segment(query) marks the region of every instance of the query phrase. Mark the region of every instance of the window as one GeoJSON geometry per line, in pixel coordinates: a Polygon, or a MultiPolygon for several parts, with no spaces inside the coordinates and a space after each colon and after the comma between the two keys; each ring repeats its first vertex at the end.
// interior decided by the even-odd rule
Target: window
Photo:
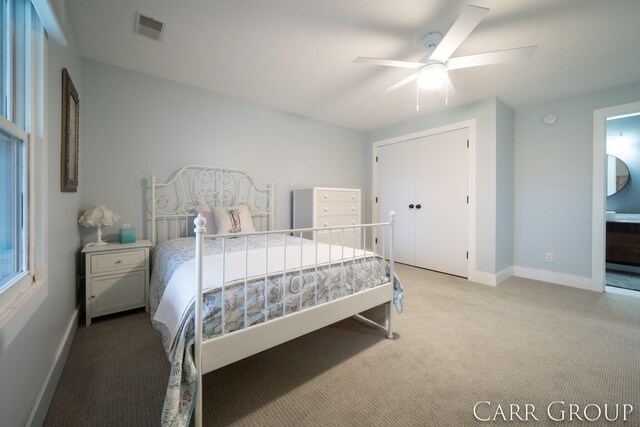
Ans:
{"type": "Polygon", "coordinates": [[[0,291],[17,279],[28,270],[25,265],[26,257],[26,240],[23,196],[26,192],[25,168],[25,142],[19,138],[0,130],[0,291]]]}
{"type": "Polygon", "coordinates": [[[15,307],[28,296],[36,275],[36,247],[34,220],[37,186],[32,169],[38,150],[34,145],[33,131],[36,127],[40,128],[43,117],[42,107],[44,34],[42,26],[30,0],[1,0],[0,5],[0,290],[0,326],[15,307]]]}
{"type": "Polygon", "coordinates": [[[25,80],[30,77],[31,50],[28,42],[31,38],[31,17],[32,11],[31,2],[27,0],[4,0],[0,9],[0,18],[2,22],[2,26],[0,38],[1,63],[0,72],[1,83],[0,95],[2,96],[1,115],[21,128],[26,129],[28,124],[25,119],[25,112],[30,111],[30,104],[27,100],[29,86],[25,80]]]}

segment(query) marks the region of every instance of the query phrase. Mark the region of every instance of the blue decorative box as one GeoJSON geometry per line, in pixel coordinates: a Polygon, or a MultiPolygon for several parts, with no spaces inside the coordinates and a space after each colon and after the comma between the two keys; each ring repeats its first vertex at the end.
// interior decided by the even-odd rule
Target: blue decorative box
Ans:
{"type": "Polygon", "coordinates": [[[120,243],[122,244],[131,243],[135,243],[136,241],[136,230],[133,228],[121,228],[120,231],[120,243]]]}

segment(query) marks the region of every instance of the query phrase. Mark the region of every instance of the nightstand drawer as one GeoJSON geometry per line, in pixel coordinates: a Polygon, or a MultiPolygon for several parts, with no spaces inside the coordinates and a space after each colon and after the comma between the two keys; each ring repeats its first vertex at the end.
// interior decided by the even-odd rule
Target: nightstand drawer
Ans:
{"type": "Polygon", "coordinates": [[[91,305],[91,314],[93,317],[116,312],[132,308],[141,307],[145,306],[146,300],[146,273],[143,269],[139,271],[91,278],[90,281],[88,298],[91,305]]]}
{"type": "Polygon", "coordinates": [[[135,250],[124,252],[101,254],[94,254],[90,255],[91,259],[90,264],[92,274],[107,272],[131,270],[135,268],[145,268],[146,252],[143,248],[142,250],[135,250]]]}

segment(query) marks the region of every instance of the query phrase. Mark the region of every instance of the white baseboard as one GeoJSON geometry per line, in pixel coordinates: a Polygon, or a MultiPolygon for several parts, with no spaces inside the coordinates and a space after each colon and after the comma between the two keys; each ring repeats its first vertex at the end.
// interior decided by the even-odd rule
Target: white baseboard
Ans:
{"type": "Polygon", "coordinates": [[[496,280],[495,275],[488,273],[476,270],[477,271],[470,272],[468,276],[468,280],[473,282],[482,284],[486,285],[495,286],[496,284],[496,280]]]}
{"type": "Polygon", "coordinates": [[[492,286],[496,286],[514,275],[514,267],[508,267],[508,268],[496,274],[493,274],[480,271],[475,271],[469,275],[469,280],[478,283],[492,286]]]}
{"type": "Polygon", "coordinates": [[[500,284],[514,275],[514,267],[510,266],[497,274],[496,277],[496,285],[500,284]]]}
{"type": "Polygon", "coordinates": [[[25,425],[29,427],[43,425],[49,408],[66,362],[71,345],[77,329],[79,312],[77,308],[73,313],[69,322],[64,336],[58,348],[53,362],[37,398],[28,420],[25,425]]]}
{"type": "Polygon", "coordinates": [[[542,270],[519,266],[514,266],[513,275],[520,277],[568,286],[588,290],[592,290],[592,281],[590,277],[577,276],[573,275],[542,270]]]}

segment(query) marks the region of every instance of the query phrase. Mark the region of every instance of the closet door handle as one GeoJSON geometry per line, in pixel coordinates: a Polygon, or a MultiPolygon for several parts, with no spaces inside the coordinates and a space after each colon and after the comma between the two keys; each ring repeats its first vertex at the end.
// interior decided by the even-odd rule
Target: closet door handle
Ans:
{"type": "Polygon", "coordinates": [[[416,207],[416,209],[421,209],[421,204],[418,204],[414,207],[416,207]]]}
{"type": "Polygon", "coordinates": [[[414,204],[410,204],[408,207],[410,208],[408,209],[413,209],[414,208],[414,204]]]}

